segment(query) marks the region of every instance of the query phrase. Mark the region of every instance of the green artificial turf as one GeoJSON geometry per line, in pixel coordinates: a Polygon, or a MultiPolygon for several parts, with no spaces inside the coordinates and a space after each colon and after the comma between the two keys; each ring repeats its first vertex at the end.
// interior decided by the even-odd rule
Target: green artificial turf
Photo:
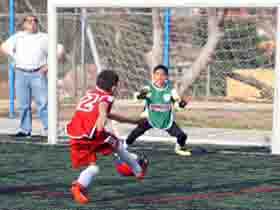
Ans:
{"type": "MultiPolygon", "coordinates": [[[[79,171],[73,170],[70,165],[69,148],[65,146],[53,146],[26,144],[0,143],[0,210],[36,210],[40,209],[49,210],[75,210],[79,209],[94,210],[177,210],[200,209],[210,210],[225,209],[244,209],[248,210],[271,209],[279,209],[280,203],[280,157],[270,155],[267,148],[229,147],[199,145],[208,151],[196,154],[191,157],[181,157],[173,153],[173,144],[138,142],[130,147],[130,151],[143,152],[147,155],[150,161],[147,175],[143,182],[139,182],[133,177],[121,177],[114,168],[114,157],[100,157],[98,161],[100,172],[89,190],[91,201],[88,205],[83,206],[75,203],[72,199],[69,190],[72,181],[79,175],[79,171]]],[[[193,146],[193,150],[197,151],[198,146],[193,146]]]]}

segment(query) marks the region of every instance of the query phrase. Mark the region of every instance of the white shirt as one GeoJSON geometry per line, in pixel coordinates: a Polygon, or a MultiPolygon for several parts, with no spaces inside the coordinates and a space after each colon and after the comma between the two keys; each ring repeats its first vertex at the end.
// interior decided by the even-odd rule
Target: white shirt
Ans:
{"type": "Polygon", "coordinates": [[[47,64],[48,50],[48,37],[47,33],[37,32],[39,33],[30,33],[23,31],[18,32],[5,41],[2,46],[9,55],[14,59],[14,63],[16,68],[21,68],[27,70],[31,70],[36,69],[46,64],[47,64]]]}

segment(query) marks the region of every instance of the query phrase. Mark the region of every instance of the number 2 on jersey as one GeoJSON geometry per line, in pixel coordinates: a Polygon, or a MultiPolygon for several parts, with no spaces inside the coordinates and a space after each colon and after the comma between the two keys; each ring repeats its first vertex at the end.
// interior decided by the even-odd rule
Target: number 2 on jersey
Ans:
{"type": "Polygon", "coordinates": [[[76,109],[79,111],[90,112],[92,111],[95,105],[99,98],[99,95],[95,94],[89,94],[81,98],[80,103],[78,104],[76,109]]]}

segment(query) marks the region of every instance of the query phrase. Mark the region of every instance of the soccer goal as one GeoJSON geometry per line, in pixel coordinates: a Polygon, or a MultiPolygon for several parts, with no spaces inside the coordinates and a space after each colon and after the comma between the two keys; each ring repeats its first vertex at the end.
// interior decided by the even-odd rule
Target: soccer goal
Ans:
{"type": "MultiPolygon", "coordinates": [[[[256,122],[263,122],[263,126],[256,123],[251,124],[235,125],[235,129],[264,131],[268,133],[273,154],[280,154],[279,92],[280,88],[279,49],[280,39],[278,35],[280,21],[279,6],[272,3],[265,5],[260,1],[247,1],[245,5],[241,0],[230,4],[223,3],[216,4],[203,1],[175,1],[169,2],[163,1],[138,1],[134,3],[122,0],[117,1],[55,0],[48,0],[49,65],[49,133],[48,140],[49,144],[55,144],[62,139],[65,124],[71,117],[77,102],[86,89],[94,85],[97,72],[107,69],[112,69],[118,72],[121,78],[119,94],[115,109],[131,116],[136,116],[143,108],[143,104],[134,101],[133,94],[150,79],[152,66],[163,62],[165,40],[164,35],[168,29],[168,47],[170,78],[181,95],[192,95],[194,101],[190,108],[198,113],[181,114],[181,120],[182,126],[200,127],[207,128],[207,124],[198,124],[199,118],[192,124],[187,123],[200,114],[202,119],[211,118],[210,127],[224,127],[212,123],[222,116],[229,119],[233,124],[242,116],[256,122]],[[55,55],[57,42],[64,44],[67,53],[66,60],[63,64],[59,64],[55,55]],[[170,8],[169,27],[164,26],[166,8],[170,8]],[[203,116],[200,107],[204,107],[208,115],[203,116]],[[266,121],[260,116],[270,116],[271,121],[266,121]],[[255,106],[262,107],[255,110],[255,106]],[[211,114],[213,110],[217,111],[211,114]]],[[[122,127],[120,129],[126,134],[130,128],[122,127]]],[[[220,124],[227,124],[225,120],[220,124]]],[[[214,135],[210,134],[203,139],[214,135]]],[[[230,128],[225,132],[231,132],[230,128]]]]}

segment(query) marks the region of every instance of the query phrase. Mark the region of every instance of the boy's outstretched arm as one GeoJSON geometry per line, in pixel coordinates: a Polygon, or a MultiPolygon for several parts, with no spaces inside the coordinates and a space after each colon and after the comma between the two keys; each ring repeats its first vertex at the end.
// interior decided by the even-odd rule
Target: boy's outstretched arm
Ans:
{"type": "Polygon", "coordinates": [[[136,119],[135,118],[131,118],[124,116],[114,113],[109,113],[108,116],[109,119],[117,121],[123,123],[138,124],[140,120],[140,118],[136,119]]]}
{"type": "Polygon", "coordinates": [[[178,104],[179,108],[185,108],[189,103],[191,99],[191,96],[188,96],[180,98],[180,101],[179,99],[178,104]]]}
{"type": "Polygon", "coordinates": [[[143,87],[140,91],[135,93],[135,97],[139,100],[143,100],[148,98],[149,96],[150,88],[148,86],[144,86],[146,87],[143,87]]]}
{"type": "Polygon", "coordinates": [[[173,89],[172,92],[172,99],[173,103],[178,103],[179,108],[185,108],[186,105],[190,102],[191,98],[191,96],[184,97],[180,97],[175,89],[173,89]]]}

